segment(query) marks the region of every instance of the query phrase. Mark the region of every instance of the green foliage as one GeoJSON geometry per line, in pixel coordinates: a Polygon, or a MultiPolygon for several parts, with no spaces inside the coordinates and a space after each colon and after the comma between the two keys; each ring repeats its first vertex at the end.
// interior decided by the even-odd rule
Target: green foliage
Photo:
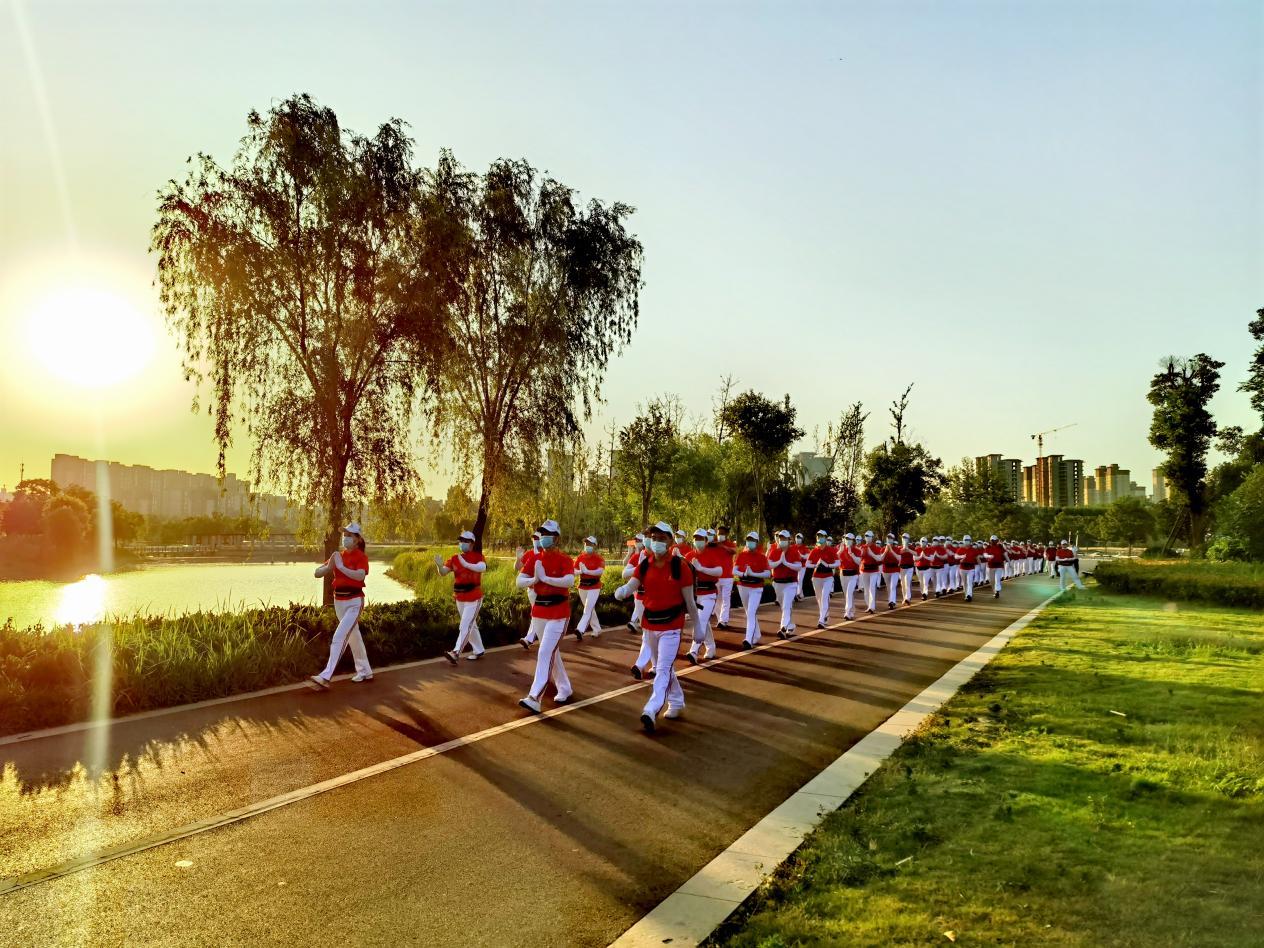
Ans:
{"type": "Polygon", "coordinates": [[[940,491],[944,479],[941,460],[934,457],[920,444],[909,445],[900,441],[893,441],[879,446],[867,455],[866,464],[868,475],[864,491],[864,501],[873,510],[879,528],[899,535],[904,527],[926,511],[928,502],[940,491]]]}
{"type": "Polygon", "coordinates": [[[1264,566],[1255,564],[1211,563],[1197,561],[1144,559],[1103,562],[1097,565],[1093,574],[1101,585],[1114,592],[1155,596],[1169,600],[1198,602],[1264,609],[1264,566]]]}
{"type": "Polygon", "coordinates": [[[1261,416],[1261,426],[1264,430],[1264,309],[1258,309],[1256,313],[1256,318],[1249,323],[1248,329],[1253,338],[1259,343],[1252,356],[1248,378],[1239,386],[1239,390],[1248,393],[1251,406],[1261,416]]]}
{"type": "Polygon", "coordinates": [[[709,944],[744,946],[837,945],[939,945],[956,944],[1153,946],[1176,945],[1256,946],[1264,900],[1258,881],[1264,868],[1258,830],[1264,795],[1264,697],[1257,686],[1264,675],[1264,635],[1254,611],[1203,608],[1175,611],[1160,601],[1091,594],[1056,601],[874,773],[840,811],[831,814],[778,873],[709,944]]]}
{"type": "MultiPolygon", "coordinates": [[[[1227,540],[1231,539],[1235,548],[1241,551],[1241,558],[1264,563],[1264,464],[1256,465],[1236,490],[1217,505],[1217,529],[1227,540]]],[[[1208,556],[1212,553],[1209,547],[1208,556]]]]}
{"type": "Polygon", "coordinates": [[[1235,537],[1219,536],[1209,544],[1206,551],[1206,558],[1213,563],[1235,562],[1243,562],[1250,559],[1249,551],[1245,542],[1235,537]]]}
{"type": "Polygon", "coordinates": [[[655,398],[650,401],[629,424],[620,430],[618,436],[618,451],[614,459],[614,468],[621,485],[632,491],[640,503],[639,528],[649,523],[656,485],[668,478],[675,465],[680,446],[679,427],[681,410],[678,403],[662,398],[655,398]]]}

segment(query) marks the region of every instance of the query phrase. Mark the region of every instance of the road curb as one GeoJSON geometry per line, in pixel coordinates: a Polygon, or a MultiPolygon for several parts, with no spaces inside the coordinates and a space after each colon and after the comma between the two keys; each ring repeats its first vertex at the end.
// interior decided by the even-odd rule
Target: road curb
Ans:
{"type": "Polygon", "coordinates": [[[673,947],[698,945],[716,930],[808,836],[828,813],[839,808],[898,747],[1060,594],[1055,592],[942,675],[793,794],[612,943],[611,948],[646,948],[670,943],[673,947]]]}

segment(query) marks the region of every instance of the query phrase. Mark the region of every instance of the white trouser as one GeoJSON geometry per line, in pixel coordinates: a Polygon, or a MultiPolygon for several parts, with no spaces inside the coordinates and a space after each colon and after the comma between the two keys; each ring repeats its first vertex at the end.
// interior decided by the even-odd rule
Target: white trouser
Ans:
{"type": "Polygon", "coordinates": [[[356,673],[367,677],[373,675],[358,623],[358,619],[364,603],[363,597],[359,596],[352,599],[334,600],[335,613],[339,621],[332,638],[329,661],[319,676],[327,681],[331,679],[345,647],[350,646],[356,673]]]}
{"type": "Polygon", "coordinates": [[[927,596],[931,590],[934,573],[933,569],[921,568],[916,569],[919,588],[923,597],[927,596]]]}
{"type": "Polygon", "coordinates": [[[1002,589],[1002,583],[1004,570],[1001,568],[990,568],[990,577],[993,587],[994,595],[999,595],[1002,589]]]}
{"type": "Polygon", "coordinates": [[[962,580],[964,584],[965,595],[967,598],[972,597],[974,584],[974,573],[972,569],[962,571],[962,580]]]}
{"type": "Polygon", "coordinates": [[[645,607],[643,598],[637,597],[634,601],[634,606],[630,622],[639,629],[645,607]]]}
{"type": "Polygon", "coordinates": [[[855,618],[855,599],[857,590],[860,584],[860,575],[846,575],[840,574],[840,580],[844,597],[844,618],[849,620],[855,618]]]}
{"type": "Polygon", "coordinates": [[[882,574],[888,590],[888,603],[895,603],[898,597],[897,594],[901,578],[900,571],[890,573],[884,573],[882,574]]]}
{"type": "Polygon", "coordinates": [[[818,605],[818,624],[828,624],[830,608],[830,599],[833,589],[833,575],[828,575],[821,578],[814,575],[811,580],[818,605]]]}
{"type": "Polygon", "coordinates": [[[863,586],[865,594],[866,603],[866,607],[870,612],[876,609],[877,594],[881,581],[881,573],[876,571],[869,573],[863,573],[863,586]]]}
{"type": "Polygon", "coordinates": [[[960,589],[962,585],[961,572],[960,564],[952,564],[949,566],[951,577],[950,587],[954,590],[960,589]]]}
{"type": "MultiPolygon", "coordinates": [[[[528,643],[532,643],[536,641],[537,637],[537,632],[535,623],[533,620],[530,625],[527,633],[524,637],[528,643]]],[[[527,587],[527,597],[530,605],[534,606],[536,599],[536,593],[533,587],[527,587]]]]}
{"type": "Polygon", "coordinates": [[[650,637],[651,633],[642,628],[641,633],[642,638],[640,647],[637,657],[633,664],[644,673],[651,661],[653,654],[650,637]]]}
{"type": "Polygon", "coordinates": [[[934,584],[935,592],[940,596],[949,590],[950,570],[946,564],[939,567],[935,568],[936,575],[934,584]]]}
{"type": "Polygon", "coordinates": [[[793,631],[795,627],[792,616],[792,612],[798,587],[796,581],[774,583],[778,603],[781,609],[780,627],[788,631],[793,631]]]}
{"type": "Polygon", "coordinates": [[[713,630],[710,623],[710,618],[715,610],[717,603],[717,595],[705,595],[696,599],[699,620],[701,624],[704,638],[703,642],[693,641],[688,653],[696,656],[701,648],[705,645],[706,657],[711,658],[715,657],[717,653],[713,630]]]}
{"type": "Polygon", "coordinates": [[[583,613],[576,627],[576,631],[582,634],[588,630],[591,625],[594,637],[600,635],[602,629],[595,612],[601,592],[600,587],[588,589],[581,589],[578,594],[583,607],[583,613]]]}
{"type": "Polygon", "coordinates": [[[468,641],[474,654],[483,654],[484,647],[476,621],[482,602],[482,598],[471,601],[457,601],[456,605],[460,619],[459,632],[454,650],[459,656],[468,641]]]}
{"type": "Polygon", "coordinates": [[[1086,588],[1080,579],[1076,568],[1068,563],[1064,563],[1058,562],[1059,586],[1060,590],[1066,590],[1068,576],[1077,587],[1082,589],[1086,588]]]}
{"type": "Polygon", "coordinates": [[[678,655],[682,629],[646,632],[650,638],[656,672],[650,694],[642,713],[655,718],[665,703],[669,709],[679,710],[684,708],[684,694],[674,669],[674,663],[678,655]]]}
{"type": "Polygon", "coordinates": [[[721,577],[717,581],[718,590],[716,616],[719,624],[728,624],[730,618],[734,577],[721,577]]]}
{"type": "Polygon", "coordinates": [[[761,635],[758,623],[757,610],[762,598],[763,588],[759,587],[752,588],[738,585],[738,590],[743,609],[746,617],[746,626],[744,639],[752,645],[759,643],[761,635]]]}
{"type": "Polygon", "coordinates": [[[903,601],[907,603],[911,600],[912,580],[914,572],[914,567],[901,567],[901,581],[903,601]]]}
{"type": "Polygon", "coordinates": [[[532,630],[540,641],[535,674],[530,693],[531,698],[538,701],[542,696],[545,688],[551,679],[556,687],[556,700],[564,700],[570,697],[572,688],[562,660],[560,646],[565,634],[569,618],[548,619],[533,617],[531,621],[532,630]]]}

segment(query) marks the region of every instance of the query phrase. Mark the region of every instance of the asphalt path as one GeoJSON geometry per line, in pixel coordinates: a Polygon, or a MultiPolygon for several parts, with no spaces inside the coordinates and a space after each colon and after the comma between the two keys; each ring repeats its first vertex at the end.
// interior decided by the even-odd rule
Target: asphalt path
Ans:
{"type": "Polygon", "coordinates": [[[454,668],[442,660],[379,672],[371,684],[336,683],[332,692],[290,691],[0,745],[0,942],[18,944],[305,944],[328,937],[345,944],[606,945],[811,777],[963,657],[1043,600],[1055,586],[1046,576],[1010,582],[999,602],[983,589],[971,604],[954,595],[843,624],[837,596],[832,627],[816,632],[816,603],[808,598],[795,609],[800,636],[777,641],[777,612],[771,603],[759,610],[765,649],[741,653],[739,632],[717,632],[721,661],[684,674],[686,714],[646,736],[637,721],[648,691],[627,673],[640,639],[620,627],[563,648],[576,699],[564,712],[536,719],[516,705],[533,675],[535,655],[513,645],[454,668]]]}

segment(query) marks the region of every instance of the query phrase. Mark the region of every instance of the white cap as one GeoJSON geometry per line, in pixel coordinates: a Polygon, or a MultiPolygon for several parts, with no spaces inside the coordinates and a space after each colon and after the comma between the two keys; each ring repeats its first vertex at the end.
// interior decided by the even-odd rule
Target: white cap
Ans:
{"type": "Polygon", "coordinates": [[[472,542],[476,539],[474,534],[470,531],[467,530],[460,533],[458,539],[461,540],[466,540],[472,542]]]}
{"type": "Polygon", "coordinates": [[[855,533],[849,532],[844,535],[844,539],[851,540],[855,540],[856,538],[855,533]]]}
{"type": "Polygon", "coordinates": [[[543,522],[539,528],[541,533],[548,533],[556,535],[560,535],[560,527],[556,520],[548,519],[543,522]]]}
{"type": "Polygon", "coordinates": [[[804,539],[804,534],[800,533],[795,533],[794,536],[795,539],[804,539]]]}
{"type": "Polygon", "coordinates": [[[873,538],[875,534],[871,531],[865,531],[864,535],[862,535],[866,538],[873,538]]]}
{"type": "Polygon", "coordinates": [[[673,529],[667,522],[659,521],[650,528],[651,530],[661,532],[671,536],[673,535],[673,529]]]}
{"type": "Polygon", "coordinates": [[[989,540],[994,542],[998,540],[998,539],[997,535],[991,535],[989,540]]]}
{"type": "Polygon", "coordinates": [[[824,537],[828,538],[829,535],[827,531],[821,529],[816,532],[816,536],[820,537],[824,537]]]}
{"type": "Polygon", "coordinates": [[[708,539],[708,532],[706,528],[700,527],[694,531],[693,536],[695,539],[697,538],[708,539]]]}
{"type": "Polygon", "coordinates": [[[962,536],[962,542],[967,543],[971,542],[971,537],[968,533],[962,536]]]}
{"type": "Polygon", "coordinates": [[[750,540],[759,540],[759,535],[757,531],[752,530],[747,534],[745,539],[750,540]]]}
{"type": "Polygon", "coordinates": [[[925,537],[921,537],[918,542],[924,544],[928,542],[928,539],[925,537]]]}
{"type": "Polygon", "coordinates": [[[902,534],[902,538],[905,539],[910,539],[911,537],[912,536],[908,533],[906,532],[902,534]]]}
{"type": "Polygon", "coordinates": [[[775,535],[779,538],[790,539],[791,535],[788,530],[784,529],[780,531],[775,535]]]}
{"type": "Polygon", "coordinates": [[[715,529],[707,529],[707,533],[708,539],[714,539],[717,535],[715,529]]]}
{"type": "Polygon", "coordinates": [[[885,536],[888,540],[892,540],[896,539],[896,538],[894,533],[889,533],[885,536]]]}
{"type": "Polygon", "coordinates": [[[644,533],[637,533],[633,539],[644,542],[645,538],[644,533]]]}
{"type": "Polygon", "coordinates": [[[355,534],[363,540],[364,537],[361,526],[358,522],[352,521],[343,528],[343,532],[355,534]]]}
{"type": "Polygon", "coordinates": [[[674,532],[676,537],[684,537],[687,535],[683,529],[677,528],[674,532]]]}
{"type": "Polygon", "coordinates": [[[594,536],[587,536],[584,541],[587,544],[595,546],[598,545],[598,539],[594,536]]]}

